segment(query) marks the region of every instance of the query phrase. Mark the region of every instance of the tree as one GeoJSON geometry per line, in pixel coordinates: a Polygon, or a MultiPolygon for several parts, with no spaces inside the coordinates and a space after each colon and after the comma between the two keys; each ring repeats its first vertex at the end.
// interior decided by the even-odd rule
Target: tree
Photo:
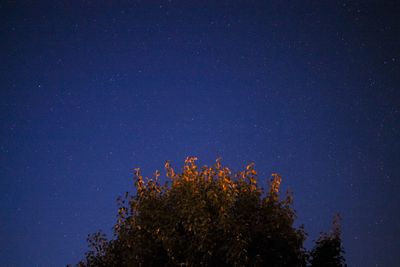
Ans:
{"type": "Polygon", "coordinates": [[[344,251],[342,245],[341,236],[340,221],[340,217],[338,214],[334,219],[332,229],[330,233],[325,233],[321,234],[320,238],[316,241],[316,245],[310,254],[310,262],[312,267],[327,267],[346,266],[344,256],[344,251]]]}
{"type": "MultiPolygon", "coordinates": [[[[234,174],[217,159],[213,167],[204,166],[199,169],[195,162],[197,158],[188,156],[181,173],[176,173],[168,161],[165,165],[167,181],[160,183],[159,178],[160,174],[157,170],[152,179],[143,178],[139,169],[135,169],[135,181],[136,193],[132,195],[126,193],[124,198],[119,198],[118,218],[114,229],[115,239],[107,241],[102,233],[96,233],[88,238],[90,250],[86,254],[86,259],[77,266],[283,266],[307,266],[308,254],[302,246],[306,236],[303,226],[297,228],[293,226],[296,216],[292,206],[293,198],[288,192],[282,200],[279,196],[281,176],[273,173],[267,193],[257,185],[257,173],[252,163],[242,171],[234,174]]],[[[314,260],[319,253],[312,255],[314,260]]]]}

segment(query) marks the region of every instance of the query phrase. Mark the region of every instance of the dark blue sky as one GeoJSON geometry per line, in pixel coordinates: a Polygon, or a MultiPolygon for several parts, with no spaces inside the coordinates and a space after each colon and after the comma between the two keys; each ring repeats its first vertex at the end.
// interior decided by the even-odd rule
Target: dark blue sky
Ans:
{"type": "Polygon", "coordinates": [[[128,4],[103,4],[96,1],[56,1],[39,4],[4,1],[0,4],[0,86],[0,256],[3,266],[61,266],[79,261],[86,251],[86,235],[102,228],[109,234],[115,221],[117,196],[132,188],[132,169],[140,166],[148,176],[156,169],[163,169],[165,160],[170,159],[175,167],[180,167],[187,155],[198,155],[201,164],[211,164],[219,155],[231,169],[238,170],[253,160],[263,180],[269,179],[270,172],[282,173],[284,186],[294,191],[299,224],[303,222],[311,240],[318,238],[318,233],[329,229],[333,215],[339,211],[343,218],[343,240],[349,266],[395,266],[400,252],[400,193],[400,93],[399,89],[400,61],[400,28],[398,20],[400,5],[394,1],[322,1],[331,3],[284,1],[233,1],[195,4],[191,1],[139,1],[128,4]]]}

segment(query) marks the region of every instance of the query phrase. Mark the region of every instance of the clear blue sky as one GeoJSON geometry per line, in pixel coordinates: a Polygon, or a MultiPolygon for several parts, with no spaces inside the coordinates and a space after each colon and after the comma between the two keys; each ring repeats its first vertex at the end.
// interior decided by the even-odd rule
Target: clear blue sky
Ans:
{"type": "Polygon", "coordinates": [[[298,224],[304,223],[310,241],[318,237],[318,233],[329,229],[333,215],[337,212],[342,213],[344,245],[349,266],[395,266],[400,252],[400,220],[397,214],[400,209],[400,135],[399,49],[400,45],[399,5],[397,1],[318,1],[212,1],[133,1],[129,4],[117,4],[112,1],[29,1],[1,1],[0,6],[0,239],[0,258],[4,266],[61,266],[76,262],[84,256],[87,234],[102,229],[110,233],[116,217],[116,198],[132,187],[133,168],[141,167],[148,176],[156,169],[162,170],[166,159],[179,168],[188,154],[198,156],[201,164],[211,164],[220,155],[226,165],[237,171],[252,160],[265,180],[272,171],[282,173],[284,186],[294,190],[298,224]]]}

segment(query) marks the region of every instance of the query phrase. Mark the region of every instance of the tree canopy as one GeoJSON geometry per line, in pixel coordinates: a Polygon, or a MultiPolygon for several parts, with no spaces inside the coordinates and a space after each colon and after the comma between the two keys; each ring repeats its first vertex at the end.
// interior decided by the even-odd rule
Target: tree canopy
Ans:
{"type": "Polygon", "coordinates": [[[167,179],[160,183],[160,172],[156,171],[153,178],[143,178],[140,169],[135,169],[135,194],[126,193],[125,197],[119,199],[117,222],[114,228],[114,239],[108,241],[100,231],[88,237],[89,249],[84,260],[76,266],[291,266],[345,266],[340,235],[340,228],[337,219],[332,233],[322,235],[310,252],[306,251],[303,245],[306,235],[304,228],[294,226],[296,214],[293,208],[293,197],[289,192],[281,199],[280,192],[281,176],[274,172],[266,192],[258,184],[258,179],[254,164],[250,164],[243,170],[234,174],[218,160],[213,166],[197,167],[195,157],[188,157],[185,161],[182,172],[176,172],[167,160],[165,167],[167,179]]]}

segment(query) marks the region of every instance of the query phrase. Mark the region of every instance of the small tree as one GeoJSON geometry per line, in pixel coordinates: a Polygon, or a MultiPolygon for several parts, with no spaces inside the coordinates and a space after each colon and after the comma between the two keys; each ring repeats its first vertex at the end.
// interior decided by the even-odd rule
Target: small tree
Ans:
{"type": "Polygon", "coordinates": [[[310,262],[312,267],[327,267],[348,266],[345,264],[344,251],[342,244],[341,237],[340,216],[338,215],[334,217],[331,233],[323,233],[320,237],[316,242],[314,249],[310,253],[310,262]]]}
{"type": "Polygon", "coordinates": [[[167,180],[163,183],[158,182],[160,174],[157,170],[152,179],[143,178],[139,169],[135,169],[135,180],[136,194],[132,195],[126,193],[125,197],[119,199],[118,219],[114,229],[115,239],[107,242],[101,234],[95,234],[89,238],[90,250],[86,255],[86,259],[77,266],[306,266],[306,254],[303,245],[306,236],[303,227],[294,228],[295,212],[292,206],[293,199],[290,193],[284,199],[279,198],[281,178],[278,174],[273,174],[267,193],[257,185],[257,173],[254,169],[254,164],[248,165],[244,170],[233,175],[230,170],[222,165],[219,158],[212,167],[204,166],[200,169],[195,162],[197,158],[188,156],[181,173],[176,173],[168,161],[165,165],[167,180]]]}

